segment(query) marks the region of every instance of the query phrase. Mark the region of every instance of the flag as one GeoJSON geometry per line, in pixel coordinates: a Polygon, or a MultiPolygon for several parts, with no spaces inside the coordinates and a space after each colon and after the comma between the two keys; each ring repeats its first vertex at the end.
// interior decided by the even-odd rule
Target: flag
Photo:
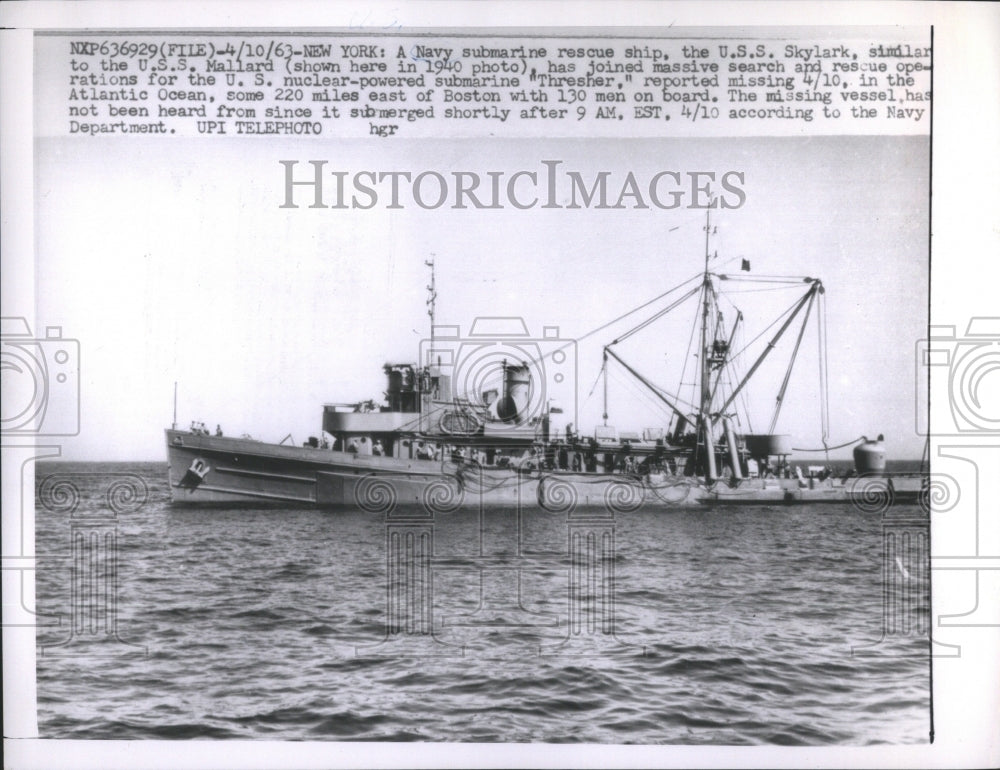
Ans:
{"type": "Polygon", "coordinates": [[[749,272],[751,268],[749,260],[745,259],[742,259],[741,270],[749,272]]]}

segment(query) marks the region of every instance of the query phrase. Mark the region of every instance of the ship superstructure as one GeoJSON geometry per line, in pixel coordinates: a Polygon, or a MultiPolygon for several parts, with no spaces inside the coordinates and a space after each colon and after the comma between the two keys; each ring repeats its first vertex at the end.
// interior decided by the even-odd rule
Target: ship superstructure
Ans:
{"type": "Polygon", "coordinates": [[[286,503],[358,506],[370,510],[409,504],[428,506],[536,505],[551,509],[612,505],[627,510],[688,504],[754,504],[863,501],[876,508],[901,499],[919,499],[927,484],[925,475],[887,475],[883,439],[855,441],[855,467],[848,473],[834,473],[828,455],[829,419],[822,281],[812,277],[750,276],[747,259],[736,273],[712,270],[716,257],[709,252],[710,221],[706,221],[706,245],[703,271],[661,295],[638,322],[604,346],[602,368],[604,406],[602,423],[585,436],[570,425],[554,428],[553,417],[559,410],[550,398],[543,378],[563,379],[574,365],[570,347],[548,328],[540,338],[531,338],[520,319],[478,319],[467,334],[435,324],[436,291],[433,260],[427,298],[432,334],[416,361],[384,364],[386,388],[382,399],[324,405],[321,432],[299,447],[212,435],[201,429],[167,431],[170,488],[175,503],[286,503]],[[810,318],[818,325],[820,382],[819,397],[824,464],[792,466],[790,437],[775,431],[810,318]],[[679,389],[669,393],[627,361],[621,344],[665,316],[693,304],[697,309],[679,389]],[[662,426],[629,431],[608,424],[608,367],[620,367],[663,408],[666,418],[662,426]],[[793,342],[766,432],[754,432],[739,407],[745,406],[747,386],[785,337],[793,342]],[[749,344],[745,344],[745,316],[727,297],[728,286],[784,288],[796,294],[791,304],[749,344]],[[479,326],[498,321],[508,323],[507,336],[479,326]],[[496,345],[500,338],[516,340],[516,345],[496,345]]]}

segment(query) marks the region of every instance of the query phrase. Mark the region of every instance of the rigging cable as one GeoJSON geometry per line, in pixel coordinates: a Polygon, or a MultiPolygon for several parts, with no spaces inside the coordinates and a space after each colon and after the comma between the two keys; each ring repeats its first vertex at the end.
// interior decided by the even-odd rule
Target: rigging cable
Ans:
{"type": "MultiPolygon", "coordinates": [[[[737,355],[728,357],[726,366],[730,373],[731,379],[727,384],[732,388],[732,383],[741,381],[745,375],[741,367],[742,359],[737,355]]],[[[751,412],[746,388],[739,395],[743,415],[747,424],[748,432],[753,433],[751,412]]],[[[738,341],[742,350],[746,350],[744,326],[742,325],[738,328],[736,336],[733,341],[735,348],[738,341]]],[[[742,422],[740,409],[734,411],[738,421],[742,422]]],[[[725,390],[721,395],[725,398],[725,390]]]]}
{"type": "MultiPolygon", "coordinates": [[[[586,339],[631,315],[668,296],[682,287],[691,282],[702,277],[702,273],[697,273],[680,284],[642,304],[611,320],[574,339],[572,343],[578,343],[583,340],[586,339]]],[[[551,351],[546,355],[551,355],[556,351],[551,351]]]]}
{"type": "Polygon", "coordinates": [[[741,355],[759,339],[767,333],[772,327],[776,325],[787,315],[795,309],[796,305],[801,301],[801,297],[796,299],[793,303],[748,343],[737,353],[733,356],[734,358],[741,355]]]}
{"type": "Polygon", "coordinates": [[[593,385],[589,392],[585,403],[593,396],[594,391],[601,379],[604,374],[607,363],[606,357],[600,369],[593,385]]]}
{"type": "Polygon", "coordinates": [[[637,333],[668,313],[684,302],[692,297],[698,291],[698,287],[696,287],[663,309],[658,311],[652,316],[644,320],[634,327],[628,330],[616,338],[610,345],[616,344],[624,341],[633,335],[637,333]]]}
{"type": "MultiPolygon", "coordinates": [[[[825,447],[829,439],[829,407],[828,364],[827,353],[828,349],[827,340],[826,307],[825,296],[822,292],[819,297],[820,306],[818,314],[819,356],[821,397],[821,418],[822,440],[825,447]]],[[[829,453],[827,452],[827,462],[829,465],[829,453]]]]}
{"type": "MultiPolygon", "coordinates": [[[[691,331],[688,344],[684,356],[684,361],[679,381],[679,388],[683,387],[684,380],[688,363],[692,356],[695,332],[697,331],[698,325],[697,321],[701,306],[697,306],[695,314],[695,320],[691,327],[691,331]]],[[[691,397],[690,402],[694,404],[696,392],[696,383],[692,380],[691,387],[691,397]]]]}
{"type": "MultiPolygon", "coordinates": [[[[555,347],[538,357],[526,362],[530,366],[541,362],[557,353],[577,344],[657,302],[665,298],[690,283],[703,277],[703,273],[697,273],[681,283],[655,297],[603,324],[559,346],[555,347]]],[[[494,375],[483,380],[483,387],[489,387],[496,383],[502,383],[502,375],[494,375]]],[[[671,305],[671,309],[689,297],[685,297],[671,305]]],[[[655,317],[659,317],[663,313],[658,311],[655,317]]],[[[692,291],[691,296],[696,292],[692,291]]]]}
{"type": "Polygon", "coordinates": [[[757,293],[779,291],[786,291],[792,288],[800,287],[799,283],[790,284],[792,283],[770,288],[753,289],[731,290],[727,290],[724,295],[740,294],[757,293]]]}
{"type": "Polygon", "coordinates": [[[808,448],[792,447],[792,451],[799,452],[828,452],[831,450],[842,448],[866,439],[865,435],[859,437],[835,446],[825,446],[818,448],[808,448]]]}
{"type": "Polygon", "coordinates": [[[660,398],[662,404],[662,399],[672,400],[678,404],[692,410],[697,411],[697,406],[692,402],[688,402],[679,395],[675,395],[665,388],[650,380],[633,368],[622,357],[617,354],[611,353],[612,357],[636,379],[638,379],[648,390],[652,392],[660,398]]]}
{"type": "Polygon", "coordinates": [[[676,414],[672,410],[668,410],[662,402],[653,399],[648,390],[638,388],[633,378],[627,378],[623,377],[616,371],[612,371],[611,376],[617,385],[622,387],[631,397],[631,401],[632,405],[641,403],[648,409],[668,418],[668,423],[670,418],[676,414]]]}
{"type": "MultiPolygon", "coordinates": [[[[801,343],[805,333],[809,317],[816,295],[814,294],[807,305],[801,327],[794,346],[784,378],[776,400],[775,410],[767,433],[773,433],[784,401],[784,397],[787,389],[801,343]]],[[[824,442],[827,439],[824,433],[824,442]]]]}
{"type": "Polygon", "coordinates": [[[723,275],[718,276],[723,280],[731,282],[748,283],[773,284],[779,284],[789,286],[800,285],[809,281],[804,281],[800,278],[794,279],[785,279],[778,277],[742,277],[734,275],[723,275]]]}

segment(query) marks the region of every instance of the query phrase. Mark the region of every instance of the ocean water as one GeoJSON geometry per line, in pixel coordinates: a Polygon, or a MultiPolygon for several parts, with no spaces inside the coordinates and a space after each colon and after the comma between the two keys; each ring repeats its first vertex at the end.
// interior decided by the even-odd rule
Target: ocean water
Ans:
{"type": "Polygon", "coordinates": [[[459,511],[428,517],[401,509],[388,516],[350,510],[187,508],[170,505],[164,463],[40,465],[37,471],[38,720],[41,737],[111,739],[237,739],[827,745],[927,742],[931,721],[928,646],[929,581],[919,508],[896,506],[888,517],[842,505],[661,512],[555,514],[543,511],[459,511]]]}

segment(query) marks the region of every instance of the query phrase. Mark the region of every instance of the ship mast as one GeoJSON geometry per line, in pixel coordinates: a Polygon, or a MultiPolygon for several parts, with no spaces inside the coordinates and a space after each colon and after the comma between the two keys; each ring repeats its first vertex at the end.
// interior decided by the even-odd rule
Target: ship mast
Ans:
{"type": "Polygon", "coordinates": [[[702,295],[701,349],[700,410],[699,418],[701,439],[706,453],[706,480],[711,483],[716,477],[715,457],[710,416],[712,395],[708,331],[712,290],[711,277],[709,270],[711,225],[710,216],[713,198],[706,209],[705,242],[705,262],[702,295]]]}
{"type": "Polygon", "coordinates": [[[709,262],[710,256],[709,252],[711,223],[710,222],[710,208],[706,210],[705,241],[705,261],[702,298],[703,302],[701,333],[701,383],[700,411],[703,420],[707,418],[710,411],[710,393],[709,382],[710,376],[707,350],[708,320],[710,311],[709,302],[709,295],[711,287],[709,269],[709,262]]]}
{"type": "Polygon", "coordinates": [[[425,265],[430,268],[431,276],[430,284],[427,286],[428,296],[426,302],[428,315],[430,319],[430,349],[434,351],[435,315],[436,299],[437,295],[436,291],[434,262],[433,253],[431,260],[425,260],[425,265]]]}

